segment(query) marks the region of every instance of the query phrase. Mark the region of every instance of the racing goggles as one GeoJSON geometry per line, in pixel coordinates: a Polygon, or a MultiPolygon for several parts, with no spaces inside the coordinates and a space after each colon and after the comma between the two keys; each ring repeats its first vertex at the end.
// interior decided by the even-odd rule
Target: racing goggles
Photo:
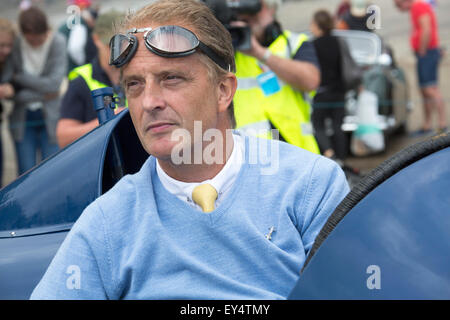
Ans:
{"type": "Polygon", "coordinates": [[[200,41],[194,33],[189,30],[179,26],[170,25],[168,26],[162,26],[155,29],[149,28],[145,28],[139,29],[135,28],[128,30],[126,35],[122,34],[118,34],[112,37],[110,41],[110,60],[109,64],[120,67],[129,62],[136,52],[138,45],[138,41],[135,33],[145,32],[143,37],[146,47],[155,54],[164,57],[171,58],[188,56],[194,53],[199,49],[224,70],[231,71],[231,66],[227,63],[209,47],[200,41]]]}

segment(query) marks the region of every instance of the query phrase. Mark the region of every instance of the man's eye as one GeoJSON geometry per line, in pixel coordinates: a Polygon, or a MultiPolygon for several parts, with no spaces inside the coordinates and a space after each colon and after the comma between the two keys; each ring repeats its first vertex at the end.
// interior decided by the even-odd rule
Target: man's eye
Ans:
{"type": "Polygon", "coordinates": [[[135,87],[140,83],[137,81],[129,81],[128,83],[127,81],[126,87],[129,88],[135,87]]]}
{"type": "Polygon", "coordinates": [[[165,80],[168,81],[177,81],[182,79],[183,78],[177,75],[169,75],[167,76],[166,76],[165,80]]]}

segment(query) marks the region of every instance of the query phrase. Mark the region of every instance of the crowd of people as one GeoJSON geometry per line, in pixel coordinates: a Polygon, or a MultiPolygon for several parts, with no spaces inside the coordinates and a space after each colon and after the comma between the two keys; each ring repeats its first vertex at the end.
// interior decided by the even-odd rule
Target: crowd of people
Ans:
{"type": "MultiPolygon", "coordinates": [[[[90,0],[76,0],[67,2],[80,8],[80,23],[69,27],[65,21],[56,31],[50,26],[48,18],[37,2],[23,1],[20,5],[20,11],[16,25],[4,18],[0,19],[0,101],[6,99],[12,101],[13,107],[9,117],[9,126],[16,153],[18,175],[22,174],[70,143],[96,127],[98,123],[89,91],[102,87],[113,86],[118,95],[124,96],[119,85],[119,72],[109,65],[109,40],[113,33],[112,24],[124,16],[112,10],[97,18],[98,7],[93,7],[90,0]]],[[[0,156],[0,183],[3,164],[0,156]]],[[[0,111],[4,111],[1,103],[0,111]]]]}
{"type": "MultiPolygon", "coordinates": [[[[113,34],[112,25],[123,18],[124,14],[114,11],[99,15],[99,6],[93,6],[90,0],[72,0],[67,2],[81,8],[80,23],[70,26],[65,22],[57,29],[52,29],[45,14],[39,7],[40,1],[22,1],[17,26],[5,19],[0,20],[0,99],[11,99],[14,105],[9,116],[9,124],[16,152],[19,175],[97,126],[98,122],[89,91],[110,85],[121,102],[121,107],[126,106],[125,94],[120,85],[120,75],[117,69],[109,65],[109,40],[113,34]]],[[[236,52],[236,75],[238,79],[238,88],[233,102],[235,127],[242,131],[256,130],[259,136],[272,137],[272,129],[277,129],[277,138],[315,153],[320,153],[343,164],[349,152],[348,138],[341,129],[345,112],[345,94],[339,44],[337,38],[331,34],[333,29],[348,29],[374,32],[368,26],[367,21],[370,15],[367,9],[370,4],[368,0],[343,0],[335,12],[320,10],[314,13],[311,23],[312,38],[283,29],[277,18],[277,11],[281,0],[264,0],[260,11],[256,14],[242,15],[238,19],[252,28],[252,44],[249,50],[236,52]],[[327,125],[331,120],[332,134],[327,133],[327,125]]],[[[425,119],[423,126],[419,133],[431,132],[431,120],[433,109],[438,111],[440,131],[445,131],[447,127],[444,102],[438,86],[437,73],[440,56],[436,19],[433,11],[438,1],[394,0],[395,4],[402,10],[410,10],[414,19],[412,47],[418,58],[418,73],[423,100],[425,119]],[[423,28],[431,31],[419,40],[418,36],[423,28]]]]}

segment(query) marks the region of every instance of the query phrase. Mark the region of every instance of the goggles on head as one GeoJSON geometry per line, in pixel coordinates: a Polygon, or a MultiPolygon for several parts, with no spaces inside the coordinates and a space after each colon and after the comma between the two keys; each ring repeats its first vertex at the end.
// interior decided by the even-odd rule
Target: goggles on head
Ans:
{"type": "Polygon", "coordinates": [[[145,32],[143,37],[146,47],[153,53],[163,57],[171,58],[188,56],[194,53],[199,49],[224,70],[231,71],[231,66],[227,63],[209,47],[200,41],[194,33],[189,30],[179,26],[170,25],[168,26],[162,26],[155,29],[149,28],[145,28],[139,29],[135,28],[128,30],[126,35],[122,34],[118,34],[112,37],[110,41],[110,60],[109,64],[120,67],[129,62],[136,52],[138,45],[138,41],[135,33],[145,32]]]}

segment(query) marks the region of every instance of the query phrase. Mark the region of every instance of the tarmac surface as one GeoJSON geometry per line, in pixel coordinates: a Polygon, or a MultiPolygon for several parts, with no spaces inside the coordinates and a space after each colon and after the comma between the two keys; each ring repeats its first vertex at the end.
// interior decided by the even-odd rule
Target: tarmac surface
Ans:
{"type": "MultiPolygon", "coordinates": [[[[381,28],[377,32],[393,49],[398,65],[405,71],[410,88],[411,99],[414,107],[408,118],[408,132],[419,129],[423,120],[421,100],[418,89],[415,68],[415,58],[409,47],[409,41],[410,23],[408,14],[399,12],[395,7],[392,0],[371,1],[380,7],[381,28]]],[[[284,2],[278,13],[278,17],[284,28],[294,31],[304,31],[308,29],[311,18],[316,10],[324,8],[334,12],[340,1],[336,0],[292,0],[284,2]]],[[[437,13],[441,46],[448,48],[447,54],[442,61],[440,67],[440,87],[446,103],[446,113],[447,121],[450,125],[450,18],[448,14],[450,10],[450,1],[438,1],[437,13]]],[[[426,138],[427,137],[412,137],[408,134],[391,136],[386,142],[386,149],[383,153],[366,157],[350,157],[346,163],[366,173],[397,152],[408,146],[426,138]]],[[[3,115],[3,123],[1,131],[3,143],[4,163],[3,186],[14,180],[17,175],[16,159],[8,128],[7,113],[11,110],[12,106],[6,102],[6,111],[3,115]]],[[[66,21],[69,16],[66,12],[66,1],[60,0],[40,0],[41,4],[50,18],[51,25],[56,29],[60,25],[66,21]]],[[[113,8],[119,10],[136,10],[151,1],[132,1],[104,0],[99,2],[101,6],[101,11],[113,8]]],[[[18,15],[18,6],[19,0],[1,0],[1,7],[0,16],[14,20],[18,15]]],[[[434,124],[437,128],[437,118],[434,124]]]]}

